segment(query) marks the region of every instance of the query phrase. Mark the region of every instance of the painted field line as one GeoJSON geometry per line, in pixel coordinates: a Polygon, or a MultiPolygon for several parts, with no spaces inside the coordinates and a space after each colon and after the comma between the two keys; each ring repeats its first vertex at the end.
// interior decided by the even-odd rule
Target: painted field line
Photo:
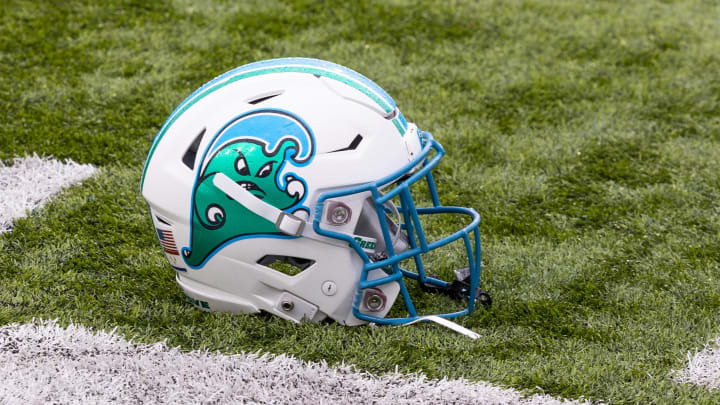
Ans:
{"type": "Polygon", "coordinates": [[[720,337],[717,337],[715,340],[705,345],[704,349],[693,354],[688,353],[688,363],[685,369],[673,373],[675,380],[682,383],[688,383],[706,387],[711,390],[720,389],[720,337]]]}
{"type": "Polygon", "coordinates": [[[48,158],[42,158],[35,155],[22,158],[15,158],[12,165],[7,166],[0,162],[0,234],[11,230],[13,220],[26,215],[27,212],[41,206],[64,187],[80,181],[92,175],[96,170],[92,165],[78,164],[70,160],[62,162],[48,158]]]}
{"type": "Polygon", "coordinates": [[[183,352],[162,342],[150,345],[134,343],[112,332],[92,331],[76,324],[63,329],[53,321],[40,321],[28,324],[11,324],[0,327],[0,397],[0,403],[259,403],[341,404],[376,403],[406,404],[441,403],[470,404],[484,403],[507,404],[565,404],[578,402],[561,400],[544,395],[526,397],[514,390],[499,388],[486,383],[474,383],[464,380],[430,380],[421,374],[405,375],[394,373],[378,376],[358,371],[351,366],[330,367],[326,364],[305,362],[283,355],[276,356],[258,353],[227,355],[201,351],[183,352]]]}

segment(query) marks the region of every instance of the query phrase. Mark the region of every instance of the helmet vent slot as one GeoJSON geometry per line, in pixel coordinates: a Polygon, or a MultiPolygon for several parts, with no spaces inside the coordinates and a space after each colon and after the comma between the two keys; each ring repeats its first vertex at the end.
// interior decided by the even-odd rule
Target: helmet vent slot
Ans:
{"type": "Polygon", "coordinates": [[[195,160],[200,143],[205,133],[206,129],[207,128],[203,128],[200,132],[194,139],[186,151],[182,158],[182,162],[191,170],[194,170],[195,160]]]}
{"type": "Polygon", "coordinates": [[[331,153],[345,151],[355,150],[360,144],[363,139],[363,137],[361,134],[357,134],[355,137],[347,147],[335,150],[330,152],[331,153]]]}
{"type": "Polygon", "coordinates": [[[316,261],[309,259],[289,256],[275,255],[266,255],[257,261],[258,264],[265,266],[274,270],[290,276],[295,276],[313,265],[316,261]]]}
{"type": "Polygon", "coordinates": [[[276,91],[269,94],[265,93],[247,101],[250,104],[255,105],[263,102],[280,95],[283,94],[283,91],[276,91]]]}
{"type": "Polygon", "coordinates": [[[155,218],[161,223],[167,226],[172,226],[172,224],[167,220],[163,218],[158,215],[156,215],[155,218]]]}

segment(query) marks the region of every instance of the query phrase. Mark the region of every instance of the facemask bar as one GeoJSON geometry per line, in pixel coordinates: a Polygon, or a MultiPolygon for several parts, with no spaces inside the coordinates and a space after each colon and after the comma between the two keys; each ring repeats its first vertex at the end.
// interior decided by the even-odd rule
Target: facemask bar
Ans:
{"type": "Polygon", "coordinates": [[[441,145],[434,140],[430,133],[419,131],[424,146],[418,157],[393,174],[374,182],[325,193],[319,197],[316,207],[313,228],[317,234],[346,241],[358,254],[364,262],[363,269],[353,303],[353,315],[359,319],[379,324],[400,325],[419,320],[426,314],[418,315],[404,281],[404,277],[416,280],[423,286],[441,290],[449,288],[451,283],[427,276],[421,255],[462,238],[467,252],[469,276],[469,288],[464,298],[468,300],[467,308],[456,312],[441,314],[432,314],[445,318],[453,318],[471,313],[475,307],[475,298],[478,291],[481,266],[481,253],[479,229],[480,215],[472,208],[441,206],[431,171],[439,162],[445,153],[441,145]],[[387,250],[387,257],[376,257],[371,259],[351,235],[320,228],[323,206],[326,200],[369,191],[372,196],[387,250]],[[365,291],[391,282],[397,282],[408,313],[408,317],[396,318],[382,318],[361,312],[361,303],[365,291]],[[419,215],[452,214],[468,215],[471,219],[470,223],[458,231],[439,240],[428,243],[419,218],[419,215]],[[402,252],[396,253],[392,243],[393,239],[386,217],[385,207],[396,196],[400,201],[399,210],[404,221],[401,225],[402,230],[406,232],[409,245],[408,249],[402,252]],[[416,208],[410,190],[410,186],[423,178],[426,180],[433,207],[416,208]],[[410,258],[414,260],[417,273],[402,268],[399,263],[410,258]],[[369,271],[383,269],[387,275],[379,278],[368,280],[369,271]],[[395,187],[385,193],[381,191],[396,182],[395,187]],[[418,169],[408,177],[406,176],[414,168],[418,169]],[[469,239],[472,231],[474,243],[469,239]]]}

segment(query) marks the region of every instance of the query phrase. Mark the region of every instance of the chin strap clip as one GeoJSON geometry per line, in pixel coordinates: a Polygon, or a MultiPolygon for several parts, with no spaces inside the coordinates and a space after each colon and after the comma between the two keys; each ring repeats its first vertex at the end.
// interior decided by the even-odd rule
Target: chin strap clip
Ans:
{"type": "MultiPolygon", "coordinates": [[[[468,267],[461,269],[455,270],[456,279],[449,283],[444,287],[428,283],[421,284],[421,288],[424,292],[434,294],[439,293],[449,296],[454,299],[460,300],[469,298],[471,288],[470,285],[470,276],[468,267]]],[[[476,291],[474,300],[486,307],[490,307],[492,303],[492,299],[488,293],[479,288],[476,291]]],[[[435,275],[429,275],[430,277],[437,278],[435,275]]]]}

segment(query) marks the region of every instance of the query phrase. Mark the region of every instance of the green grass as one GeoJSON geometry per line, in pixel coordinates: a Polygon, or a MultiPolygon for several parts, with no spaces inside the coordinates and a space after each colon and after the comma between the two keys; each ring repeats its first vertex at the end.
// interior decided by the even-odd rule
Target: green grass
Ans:
{"type": "MultiPolygon", "coordinates": [[[[35,152],[97,165],[101,173],[18,222],[14,232],[0,236],[0,324],[50,317],[118,331],[148,342],[164,339],[188,349],[205,347],[230,352],[259,350],[292,354],[306,360],[345,361],[372,372],[421,370],[432,377],[463,377],[566,397],[602,399],[618,403],[719,403],[720,393],[672,383],[667,373],[683,367],[686,355],[720,333],[720,29],[720,5],[715,1],[577,2],[573,1],[451,2],[388,1],[340,3],[315,1],[197,2],[187,1],[28,2],[8,0],[0,11],[0,161],[35,152]],[[313,56],[344,64],[374,79],[394,97],[407,118],[434,134],[448,152],[435,177],[444,203],[474,207],[481,213],[485,289],[493,294],[494,306],[459,321],[484,335],[476,343],[431,324],[400,328],[346,328],[331,323],[294,325],[270,316],[203,314],[186,304],[157,243],[138,187],[142,166],[153,137],[173,108],[193,90],[223,71],[251,61],[282,56],[313,56]]],[[[443,298],[429,296],[422,303],[431,307],[443,298]]],[[[440,231],[450,229],[450,222],[437,224],[440,231]]]]}

